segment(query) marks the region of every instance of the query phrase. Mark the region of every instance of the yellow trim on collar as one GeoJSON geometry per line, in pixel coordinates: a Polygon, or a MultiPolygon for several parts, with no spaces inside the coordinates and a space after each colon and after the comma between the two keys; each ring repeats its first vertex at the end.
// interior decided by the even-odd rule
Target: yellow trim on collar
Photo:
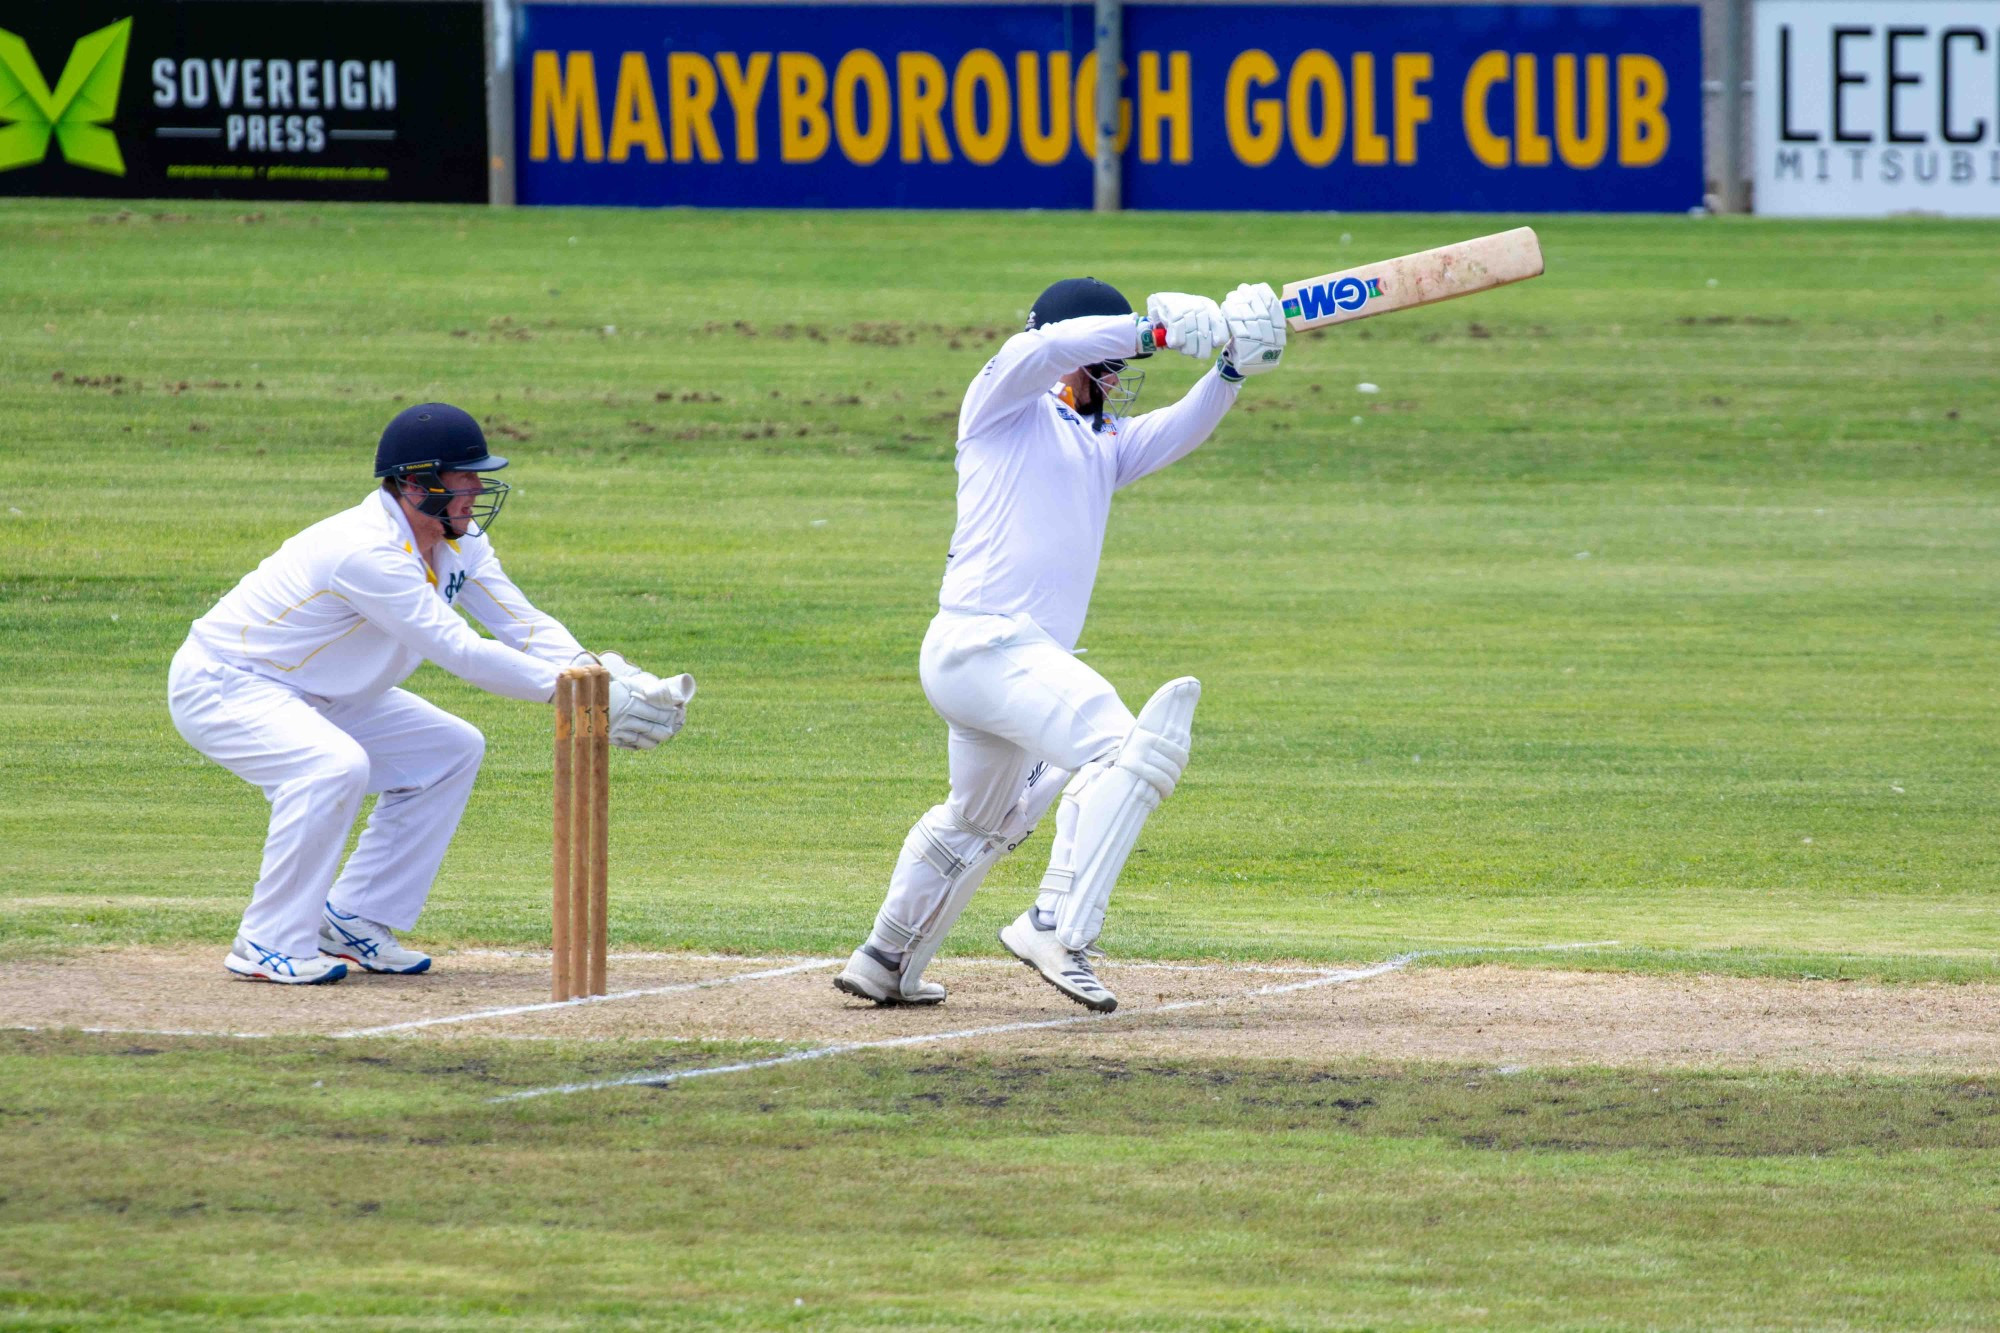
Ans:
{"type": "MultiPolygon", "coordinates": [[[[434,587],[438,586],[438,580],[434,571],[426,560],[423,564],[425,575],[428,585],[434,587]]],[[[404,542],[405,551],[414,555],[413,545],[409,542],[404,542]]]]}

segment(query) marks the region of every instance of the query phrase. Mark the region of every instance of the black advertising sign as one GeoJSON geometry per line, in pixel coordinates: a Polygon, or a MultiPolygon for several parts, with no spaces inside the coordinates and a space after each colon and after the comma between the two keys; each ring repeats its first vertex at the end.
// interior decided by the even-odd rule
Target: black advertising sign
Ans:
{"type": "Polygon", "coordinates": [[[488,190],[483,6],[476,0],[63,0],[0,0],[0,195],[485,202],[488,190]]]}

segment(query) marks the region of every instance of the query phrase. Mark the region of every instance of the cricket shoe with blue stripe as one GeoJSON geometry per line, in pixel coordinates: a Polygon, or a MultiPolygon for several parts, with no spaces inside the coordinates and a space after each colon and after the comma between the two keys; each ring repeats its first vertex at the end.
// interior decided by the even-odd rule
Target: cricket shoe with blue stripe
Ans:
{"type": "Polygon", "coordinates": [[[224,962],[229,971],[246,979],[292,985],[312,985],[338,982],[348,974],[346,962],[320,955],[294,957],[267,949],[239,934],[224,962]]]}
{"type": "Polygon", "coordinates": [[[319,930],[319,946],[322,954],[350,962],[371,973],[409,975],[426,972],[433,961],[429,955],[402,946],[388,927],[353,914],[344,913],[328,904],[324,909],[319,930]]]}
{"type": "Polygon", "coordinates": [[[1070,998],[1094,1011],[1108,1013],[1117,1009],[1117,997],[1097,978],[1087,949],[1067,949],[1059,939],[1052,916],[1044,926],[1043,915],[1031,907],[999,932],[1000,942],[1017,958],[1070,998]]]}

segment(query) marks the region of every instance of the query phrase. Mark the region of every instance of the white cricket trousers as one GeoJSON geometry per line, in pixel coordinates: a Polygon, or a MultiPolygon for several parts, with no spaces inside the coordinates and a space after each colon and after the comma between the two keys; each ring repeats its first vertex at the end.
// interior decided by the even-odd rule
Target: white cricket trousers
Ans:
{"type": "Polygon", "coordinates": [[[261,789],[272,809],[261,871],[240,928],[242,936],[267,949],[292,956],[315,957],[321,907],[329,902],[339,910],[400,930],[415,925],[465,807],[484,752],[484,738],[474,726],[399,688],[368,699],[337,702],[307,694],[215,658],[190,640],[176,653],[169,675],[169,709],[177,730],[198,752],[261,789]],[[339,858],[365,794],[381,794],[354,851],[335,880],[339,858]]]}
{"type": "Polygon", "coordinates": [[[944,875],[918,851],[928,840],[969,864],[994,842],[1012,846],[1034,827],[1075,769],[1118,749],[1135,721],[1109,682],[1049,636],[1031,617],[945,610],[932,621],[920,651],[920,678],[927,697],[946,724],[950,798],[920,819],[897,862],[872,941],[882,948],[904,949],[951,889],[944,875]]]}

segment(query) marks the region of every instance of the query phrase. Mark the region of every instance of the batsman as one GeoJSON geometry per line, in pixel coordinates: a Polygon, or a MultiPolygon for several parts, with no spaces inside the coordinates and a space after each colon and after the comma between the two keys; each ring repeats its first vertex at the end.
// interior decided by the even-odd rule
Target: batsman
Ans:
{"type": "MultiPolygon", "coordinates": [[[[244,978],[297,985],[339,981],[351,963],[371,973],[426,972],[432,959],[400,942],[394,932],[415,925],[466,805],[485,749],[479,730],[398,686],[426,659],[495,695],[547,704],[564,667],[592,658],[563,625],[531,604],[505,575],[488,535],[510,488],[491,478],[508,460],[491,454],[475,418],[454,406],[428,402],[398,413],[381,436],[375,458],[376,488],[361,503],[302,530],[194,623],[169,672],[169,708],[175,726],[195,750],[261,789],[271,808],[261,873],[224,966],[244,978]],[[345,867],[334,873],[365,794],[380,796],[345,867]],[[481,637],[457,612],[470,613],[496,637],[481,637]]],[[[611,671],[610,742],[649,750],[678,732],[694,685],[686,675],[664,681],[607,652],[599,659],[611,671]]]]}
{"type": "Polygon", "coordinates": [[[1058,281],[1037,297],[1026,324],[975,377],[962,402],[957,436],[957,516],[939,601],[920,653],[920,678],[928,700],[947,723],[949,797],[919,819],[905,840],[872,930],[834,982],[838,990],[883,1005],[941,1003],[947,992],[922,974],[990,867],[1030,835],[1059,792],[1061,800],[1049,863],[1036,902],[1000,932],[1002,945],[1067,996],[1093,1010],[1109,1013],[1118,1003],[1091,963],[1110,895],[1145,820],[1174,789],[1187,760],[1200,682],[1188,676],[1165,683],[1134,716],[1108,682],[1077,656],[1114,492],[1186,456],[1205,440],[1235,401],[1243,378],[1278,367],[1287,329],[1279,300],[1269,285],[1241,285],[1222,302],[1180,293],[1155,293],[1139,315],[1115,288],[1092,277],[1058,281]],[[1215,363],[1177,404],[1129,416],[1144,376],[1128,365],[1163,348],[1215,363]]]}

